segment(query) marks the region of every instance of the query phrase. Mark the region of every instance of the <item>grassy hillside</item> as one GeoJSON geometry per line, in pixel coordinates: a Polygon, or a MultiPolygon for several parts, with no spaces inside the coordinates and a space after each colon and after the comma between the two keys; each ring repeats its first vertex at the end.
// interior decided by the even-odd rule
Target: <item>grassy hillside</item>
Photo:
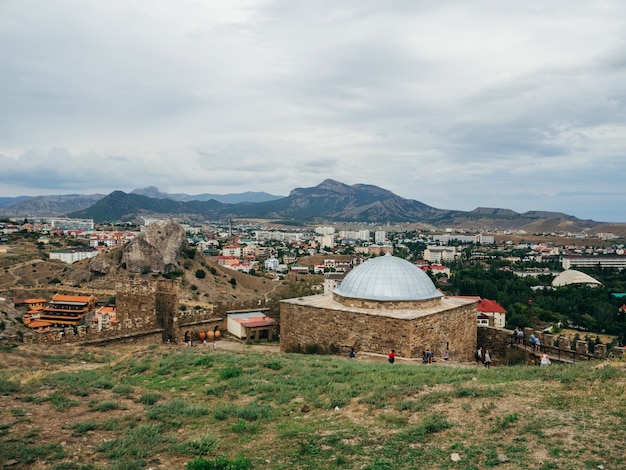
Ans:
{"type": "Polygon", "coordinates": [[[472,365],[439,363],[428,365],[398,361],[393,366],[378,359],[311,356],[277,353],[275,348],[237,345],[223,341],[217,350],[160,345],[90,349],[66,346],[53,350],[24,346],[0,351],[0,464],[16,469],[161,469],[188,468],[327,469],[485,468],[622,469],[626,463],[625,362],[582,364],[574,366],[476,368],[472,365]]]}

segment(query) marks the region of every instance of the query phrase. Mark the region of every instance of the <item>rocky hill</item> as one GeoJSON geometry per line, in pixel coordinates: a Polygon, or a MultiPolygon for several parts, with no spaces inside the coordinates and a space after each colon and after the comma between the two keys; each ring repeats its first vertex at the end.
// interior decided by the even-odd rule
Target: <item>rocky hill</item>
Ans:
{"type": "Polygon", "coordinates": [[[538,231],[568,231],[577,232],[593,229],[599,223],[589,220],[582,220],[570,215],[556,212],[531,211],[520,214],[509,209],[480,207],[472,211],[457,211],[434,208],[418,201],[402,198],[387,190],[372,185],[358,184],[350,186],[328,178],[316,187],[294,189],[287,197],[270,201],[251,203],[225,204],[214,200],[204,201],[177,202],[167,199],[149,197],[117,191],[105,197],[88,209],[74,213],[70,216],[92,218],[98,222],[112,221],[141,222],[141,217],[175,217],[180,220],[217,220],[230,218],[260,218],[305,223],[344,222],[398,223],[416,223],[434,227],[461,227],[480,230],[496,229],[538,231]]]}
{"type": "Polygon", "coordinates": [[[125,246],[122,251],[121,263],[129,272],[148,272],[167,273],[178,271],[182,268],[182,256],[184,251],[189,249],[185,231],[182,226],[172,221],[159,221],[151,224],[133,240],[125,246]]]}
{"type": "Polygon", "coordinates": [[[15,243],[16,251],[11,260],[4,258],[0,264],[0,285],[2,289],[2,297],[9,299],[36,297],[51,298],[54,293],[92,293],[105,302],[114,297],[116,284],[134,279],[154,279],[166,277],[179,279],[181,283],[180,292],[180,302],[190,306],[268,298],[274,299],[286,295],[287,283],[238,272],[214,264],[188,246],[182,227],[174,222],[153,223],[147,230],[123,248],[105,250],[96,257],[69,265],[59,261],[41,257],[41,252],[34,239],[27,239],[15,243]]]}
{"type": "Polygon", "coordinates": [[[274,195],[264,192],[255,192],[249,191],[242,193],[230,193],[222,195],[220,194],[204,193],[196,195],[191,195],[183,193],[172,193],[162,192],[153,186],[135,189],[130,193],[141,195],[152,198],[169,199],[176,201],[186,202],[193,201],[207,201],[212,199],[221,203],[234,204],[245,202],[264,202],[279,199],[283,197],[274,195]]]}
{"type": "Polygon", "coordinates": [[[59,195],[9,198],[2,198],[4,203],[0,205],[0,213],[9,216],[19,217],[42,216],[60,216],[65,215],[71,212],[79,211],[90,207],[105,196],[101,194],[85,195],[75,195],[59,195]]]}
{"type": "MultiPolygon", "coordinates": [[[[62,216],[89,208],[107,195],[102,194],[82,195],[47,195],[31,197],[27,196],[11,197],[0,197],[0,215],[11,217],[29,217],[34,216],[41,217],[62,216]]],[[[284,196],[277,196],[264,192],[258,192],[230,193],[225,195],[206,193],[195,195],[190,195],[182,193],[168,193],[159,191],[157,187],[147,187],[133,190],[130,194],[156,199],[165,199],[176,202],[207,201],[213,200],[221,203],[234,204],[245,202],[261,202],[279,199],[284,196]]]]}

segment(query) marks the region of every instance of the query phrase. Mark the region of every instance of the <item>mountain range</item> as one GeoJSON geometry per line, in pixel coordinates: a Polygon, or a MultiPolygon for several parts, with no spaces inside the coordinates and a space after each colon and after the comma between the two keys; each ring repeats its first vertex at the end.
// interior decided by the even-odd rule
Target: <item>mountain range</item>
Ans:
{"type": "Polygon", "coordinates": [[[478,207],[472,211],[461,211],[435,208],[418,201],[403,198],[385,189],[372,185],[361,184],[349,185],[327,178],[317,186],[293,189],[287,197],[275,196],[264,192],[221,195],[210,194],[192,195],[163,193],[154,187],[133,190],[129,193],[115,191],[107,195],[94,195],[42,196],[17,200],[0,207],[0,213],[10,215],[19,211],[23,216],[67,214],[71,217],[90,218],[99,223],[108,222],[141,222],[144,217],[176,218],[180,220],[223,220],[229,218],[248,218],[271,219],[294,223],[352,222],[383,223],[419,223],[435,226],[458,226],[477,229],[516,229],[523,227],[538,231],[579,231],[599,227],[600,223],[557,212],[535,211],[520,213],[507,209],[478,207]]]}

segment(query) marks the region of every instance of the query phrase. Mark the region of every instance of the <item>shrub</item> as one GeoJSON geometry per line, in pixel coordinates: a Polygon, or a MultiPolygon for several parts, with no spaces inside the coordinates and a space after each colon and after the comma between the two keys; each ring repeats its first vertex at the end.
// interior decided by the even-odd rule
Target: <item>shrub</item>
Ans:
{"type": "Polygon", "coordinates": [[[243,370],[235,366],[228,366],[221,370],[220,370],[219,374],[221,379],[228,379],[236,377],[238,377],[242,374],[243,370]]]}
{"type": "Polygon", "coordinates": [[[173,427],[180,427],[187,418],[199,417],[208,414],[208,411],[206,407],[186,403],[180,400],[175,400],[152,407],[148,412],[146,416],[150,419],[158,420],[173,427]]]}
{"type": "Polygon", "coordinates": [[[126,397],[131,396],[134,390],[132,386],[125,384],[119,384],[115,386],[114,386],[112,390],[115,393],[126,397]]]}
{"type": "Polygon", "coordinates": [[[206,276],[206,272],[202,269],[198,269],[195,273],[195,277],[199,279],[204,279],[206,276]]]}
{"type": "Polygon", "coordinates": [[[15,383],[8,380],[2,379],[0,377],[0,394],[7,395],[11,393],[18,392],[20,389],[19,385],[15,383]]]}
{"type": "Polygon", "coordinates": [[[143,394],[139,399],[139,402],[145,405],[153,405],[159,401],[162,397],[161,395],[154,393],[143,394]]]}
{"type": "Polygon", "coordinates": [[[119,408],[119,406],[116,402],[108,401],[103,401],[101,402],[93,403],[90,409],[92,411],[105,412],[114,410],[119,408]]]}
{"type": "Polygon", "coordinates": [[[251,460],[240,455],[232,461],[221,455],[214,460],[206,460],[204,457],[200,457],[186,464],[186,470],[248,470],[252,468],[251,460]]]}
{"type": "Polygon", "coordinates": [[[264,364],[264,367],[274,370],[278,370],[282,369],[283,365],[278,361],[272,361],[264,364]]]}
{"type": "Polygon", "coordinates": [[[91,431],[98,429],[98,424],[91,422],[83,422],[79,423],[75,423],[70,427],[75,431],[71,434],[74,436],[82,436],[86,434],[91,431]]]}
{"type": "Polygon", "coordinates": [[[190,440],[173,446],[172,450],[176,453],[181,455],[198,456],[198,457],[209,454],[214,453],[219,445],[219,440],[215,437],[210,435],[206,435],[197,439],[190,440]]]}
{"type": "Polygon", "coordinates": [[[79,402],[70,399],[61,392],[55,392],[46,399],[46,401],[50,401],[53,405],[57,411],[63,411],[71,407],[79,405],[79,402]]]}

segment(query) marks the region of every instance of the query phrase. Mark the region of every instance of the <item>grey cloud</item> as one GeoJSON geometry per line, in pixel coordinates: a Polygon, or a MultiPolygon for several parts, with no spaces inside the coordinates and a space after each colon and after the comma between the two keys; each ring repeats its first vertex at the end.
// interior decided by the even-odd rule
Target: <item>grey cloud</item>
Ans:
{"type": "Polygon", "coordinates": [[[447,0],[438,2],[319,1],[315,2],[274,1],[153,3],[146,0],[100,2],[84,0],[50,0],[37,5],[11,0],[0,3],[0,104],[1,181],[13,191],[33,194],[41,187],[90,191],[95,185],[117,190],[152,185],[164,190],[223,188],[223,192],[263,190],[286,195],[293,187],[317,184],[328,176],[345,182],[374,184],[437,207],[475,206],[505,203],[515,210],[546,209],[573,213],[619,207],[624,201],[614,189],[624,175],[616,159],[626,145],[624,3],[614,0],[600,3],[575,0],[508,2],[447,0]],[[99,175],[89,183],[75,174],[99,175]],[[526,191],[522,194],[510,190],[523,182],[526,191]],[[589,193],[567,194],[574,186],[589,193]]]}

